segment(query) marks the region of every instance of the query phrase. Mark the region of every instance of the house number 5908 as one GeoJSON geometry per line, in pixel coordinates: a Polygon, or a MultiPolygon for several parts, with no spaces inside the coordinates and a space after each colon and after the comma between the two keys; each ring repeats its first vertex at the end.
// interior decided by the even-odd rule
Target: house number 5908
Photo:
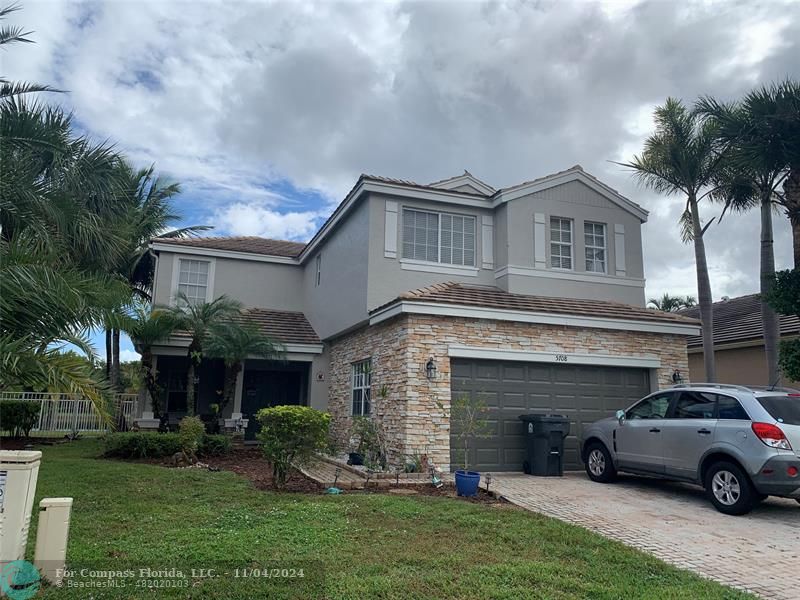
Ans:
{"type": "Polygon", "coordinates": [[[555,357],[555,361],[558,362],[567,362],[567,355],[563,354],[556,354],[555,357]]]}

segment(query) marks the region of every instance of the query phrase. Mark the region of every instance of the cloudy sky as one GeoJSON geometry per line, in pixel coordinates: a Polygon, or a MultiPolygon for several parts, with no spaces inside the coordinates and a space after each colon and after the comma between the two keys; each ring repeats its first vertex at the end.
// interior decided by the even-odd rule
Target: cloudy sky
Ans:
{"type": "MultiPolygon", "coordinates": [[[[670,95],[690,102],[703,93],[731,100],[759,84],[800,74],[800,2],[738,2],[610,1],[454,2],[176,2],[118,1],[73,3],[24,0],[10,21],[34,31],[35,46],[15,46],[0,56],[4,76],[57,85],[70,93],[53,99],[72,108],[81,127],[98,138],[112,140],[139,164],[155,163],[160,172],[184,184],[178,206],[186,224],[213,224],[216,234],[254,235],[307,240],[363,172],[429,182],[468,170],[497,188],[579,164],[652,212],[644,231],[647,295],[695,293],[693,253],[680,242],[676,223],[684,202],[638,189],[629,174],[610,161],[629,159],[651,130],[652,108],[670,95]]],[[[747,294],[758,290],[758,215],[731,217],[708,230],[707,244],[714,296],[747,294]]],[[[777,266],[790,267],[791,245],[787,218],[775,214],[777,266]]],[[[706,219],[720,212],[715,206],[705,206],[706,219]]]]}

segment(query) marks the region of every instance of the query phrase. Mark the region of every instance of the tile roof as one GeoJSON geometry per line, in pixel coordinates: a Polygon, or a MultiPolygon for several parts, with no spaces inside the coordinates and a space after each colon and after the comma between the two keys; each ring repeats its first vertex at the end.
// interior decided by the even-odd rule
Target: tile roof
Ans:
{"type": "Polygon", "coordinates": [[[153,238],[152,242],[157,243],[211,249],[250,253],[293,258],[299,255],[305,246],[305,243],[271,239],[253,236],[239,236],[237,237],[195,237],[178,239],[168,238],[153,238]]]}
{"type": "MultiPolygon", "coordinates": [[[[763,334],[763,329],[761,317],[761,303],[759,294],[753,294],[713,303],[714,343],[719,344],[731,343],[762,338],[763,334]]],[[[800,320],[797,316],[780,315],[779,319],[782,336],[800,334],[800,320]]],[[[702,336],[690,336],[687,341],[689,347],[697,347],[702,346],[702,336]]],[[[683,310],[678,314],[699,318],[699,306],[683,310]]]]}
{"type": "Polygon", "coordinates": [[[587,299],[575,299],[513,294],[492,286],[469,285],[451,282],[446,282],[403,293],[397,299],[378,308],[374,312],[399,300],[406,301],[419,301],[507,310],[600,317],[640,321],[650,321],[665,322],[688,325],[698,324],[698,320],[680,315],[613,302],[587,299]]]}
{"type": "MultiPolygon", "coordinates": [[[[266,335],[285,344],[321,344],[320,339],[302,312],[272,310],[256,308],[242,310],[241,317],[236,320],[250,323],[259,329],[266,335]]],[[[184,332],[177,332],[173,337],[185,339],[188,335],[184,332]]]]}
{"type": "Polygon", "coordinates": [[[429,184],[422,184],[408,180],[366,174],[362,174],[359,179],[359,183],[362,181],[373,181],[381,183],[385,183],[410,187],[442,193],[443,192],[461,195],[469,197],[474,197],[487,199],[491,197],[490,195],[445,189],[429,184]]]}

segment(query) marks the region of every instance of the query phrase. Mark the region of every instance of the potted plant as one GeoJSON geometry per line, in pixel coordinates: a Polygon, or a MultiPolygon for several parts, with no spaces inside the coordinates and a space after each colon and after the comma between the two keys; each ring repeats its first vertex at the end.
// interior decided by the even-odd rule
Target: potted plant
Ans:
{"type": "Polygon", "coordinates": [[[466,394],[462,394],[453,399],[451,410],[451,427],[463,447],[463,470],[455,470],[455,477],[456,488],[458,496],[471,497],[476,496],[480,480],[480,472],[469,470],[469,445],[474,438],[481,437],[486,434],[488,427],[486,416],[488,409],[485,403],[476,397],[466,394]]]}

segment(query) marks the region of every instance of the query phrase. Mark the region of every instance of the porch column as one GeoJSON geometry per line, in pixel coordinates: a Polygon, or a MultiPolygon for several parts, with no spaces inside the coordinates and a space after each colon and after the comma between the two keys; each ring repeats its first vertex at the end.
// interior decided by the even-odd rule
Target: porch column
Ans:
{"type": "MultiPolygon", "coordinates": [[[[136,425],[141,429],[158,429],[159,425],[159,420],[154,417],[152,402],[146,386],[139,390],[138,399],[141,413],[141,417],[135,420],[136,425]]],[[[157,368],[158,356],[154,355],[152,359],[152,368],[157,374],[157,368]]]]}
{"type": "Polygon", "coordinates": [[[242,367],[242,368],[238,374],[235,387],[235,392],[233,404],[233,408],[231,417],[234,419],[239,419],[242,417],[241,408],[242,403],[243,383],[246,361],[242,367]]]}

